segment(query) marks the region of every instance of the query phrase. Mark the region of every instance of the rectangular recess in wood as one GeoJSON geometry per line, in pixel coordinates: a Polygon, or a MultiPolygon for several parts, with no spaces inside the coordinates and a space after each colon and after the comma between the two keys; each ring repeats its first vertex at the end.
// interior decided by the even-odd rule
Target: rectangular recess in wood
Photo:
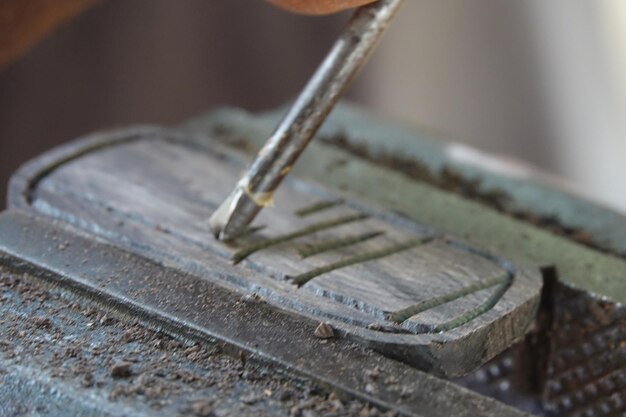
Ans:
{"type": "Polygon", "coordinates": [[[58,149],[24,166],[13,179],[10,205],[69,222],[108,242],[162,263],[198,275],[236,291],[255,294],[276,307],[331,323],[340,333],[420,367],[449,375],[462,374],[481,364],[520,339],[533,323],[542,283],[537,270],[516,265],[455,238],[350,197],[348,192],[329,190],[309,180],[289,177],[275,194],[273,206],[263,210],[248,231],[230,243],[215,241],[208,227],[208,217],[235,185],[247,161],[243,154],[215,143],[201,148],[183,136],[163,129],[132,129],[92,137],[58,149]]]}

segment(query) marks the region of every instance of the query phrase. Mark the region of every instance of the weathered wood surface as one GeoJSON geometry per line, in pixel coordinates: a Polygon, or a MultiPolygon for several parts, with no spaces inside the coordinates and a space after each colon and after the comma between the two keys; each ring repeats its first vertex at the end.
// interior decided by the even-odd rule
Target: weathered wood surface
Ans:
{"type": "Polygon", "coordinates": [[[117,244],[165,263],[196,272],[209,268],[222,268],[222,284],[257,294],[278,306],[329,321],[343,333],[368,342],[380,350],[420,366],[451,374],[465,372],[493,356],[521,337],[533,322],[542,284],[537,271],[514,266],[506,261],[395,215],[381,212],[358,201],[345,200],[342,195],[294,178],[286,182],[275,195],[274,207],[263,210],[254,225],[261,228],[228,244],[216,241],[209,231],[207,219],[235,183],[245,165],[238,152],[215,146],[209,153],[168,138],[166,132],[92,151],[60,165],[38,181],[31,195],[31,204],[40,213],[66,220],[117,244]]]}

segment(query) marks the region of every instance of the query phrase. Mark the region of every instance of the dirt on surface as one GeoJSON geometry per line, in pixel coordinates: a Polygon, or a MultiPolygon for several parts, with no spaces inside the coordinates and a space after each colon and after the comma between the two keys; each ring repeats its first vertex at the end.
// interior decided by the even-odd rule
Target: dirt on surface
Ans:
{"type": "MultiPolygon", "coordinates": [[[[0,382],[11,377],[9,369],[15,366],[35,368],[37,373],[69,387],[81,397],[122,404],[146,415],[227,416],[393,416],[361,401],[343,399],[307,380],[258,363],[253,359],[222,352],[217,344],[182,341],[149,329],[127,317],[121,317],[59,289],[49,288],[27,276],[17,276],[0,268],[0,382]]],[[[5,404],[2,409],[12,411],[14,415],[48,415],[45,409],[29,410],[29,401],[17,399],[15,405],[5,404]]]]}

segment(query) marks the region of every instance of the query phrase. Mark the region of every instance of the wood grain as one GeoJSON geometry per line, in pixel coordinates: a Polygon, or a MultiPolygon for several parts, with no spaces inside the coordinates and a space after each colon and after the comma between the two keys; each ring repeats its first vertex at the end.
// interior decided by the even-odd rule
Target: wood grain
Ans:
{"type": "Polygon", "coordinates": [[[42,179],[34,191],[32,205],[41,213],[63,219],[117,244],[184,269],[198,269],[234,259],[239,263],[227,267],[223,277],[224,284],[257,293],[278,306],[323,319],[330,319],[343,333],[416,364],[458,358],[454,368],[465,370],[477,365],[476,355],[486,359],[520,338],[533,319],[541,286],[537,271],[514,267],[508,262],[436,231],[308,182],[291,177],[275,195],[276,207],[263,211],[248,234],[228,244],[216,241],[209,230],[207,219],[237,181],[246,161],[238,152],[215,145],[208,151],[202,151],[184,142],[174,142],[158,135],[101,149],[62,164],[42,179]],[[324,248],[304,258],[300,253],[303,247],[324,248]]]}

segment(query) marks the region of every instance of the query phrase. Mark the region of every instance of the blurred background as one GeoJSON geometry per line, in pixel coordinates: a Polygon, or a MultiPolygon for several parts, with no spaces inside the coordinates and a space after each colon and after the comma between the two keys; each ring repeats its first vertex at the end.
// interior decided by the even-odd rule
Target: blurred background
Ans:
{"type": "MultiPolygon", "coordinates": [[[[374,111],[437,133],[441,136],[495,153],[513,156],[566,179],[602,203],[626,213],[626,0],[530,0],[522,2],[503,2],[499,0],[408,0],[377,52],[347,96],[374,111]]],[[[230,105],[256,111],[279,107],[298,93],[342,28],[349,14],[313,18],[291,15],[273,8],[261,0],[104,0],[53,32],[18,60],[0,70],[0,204],[4,205],[5,185],[11,172],[21,163],[56,144],[97,129],[140,123],[172,125],[217,106],[230,105]]]]}

